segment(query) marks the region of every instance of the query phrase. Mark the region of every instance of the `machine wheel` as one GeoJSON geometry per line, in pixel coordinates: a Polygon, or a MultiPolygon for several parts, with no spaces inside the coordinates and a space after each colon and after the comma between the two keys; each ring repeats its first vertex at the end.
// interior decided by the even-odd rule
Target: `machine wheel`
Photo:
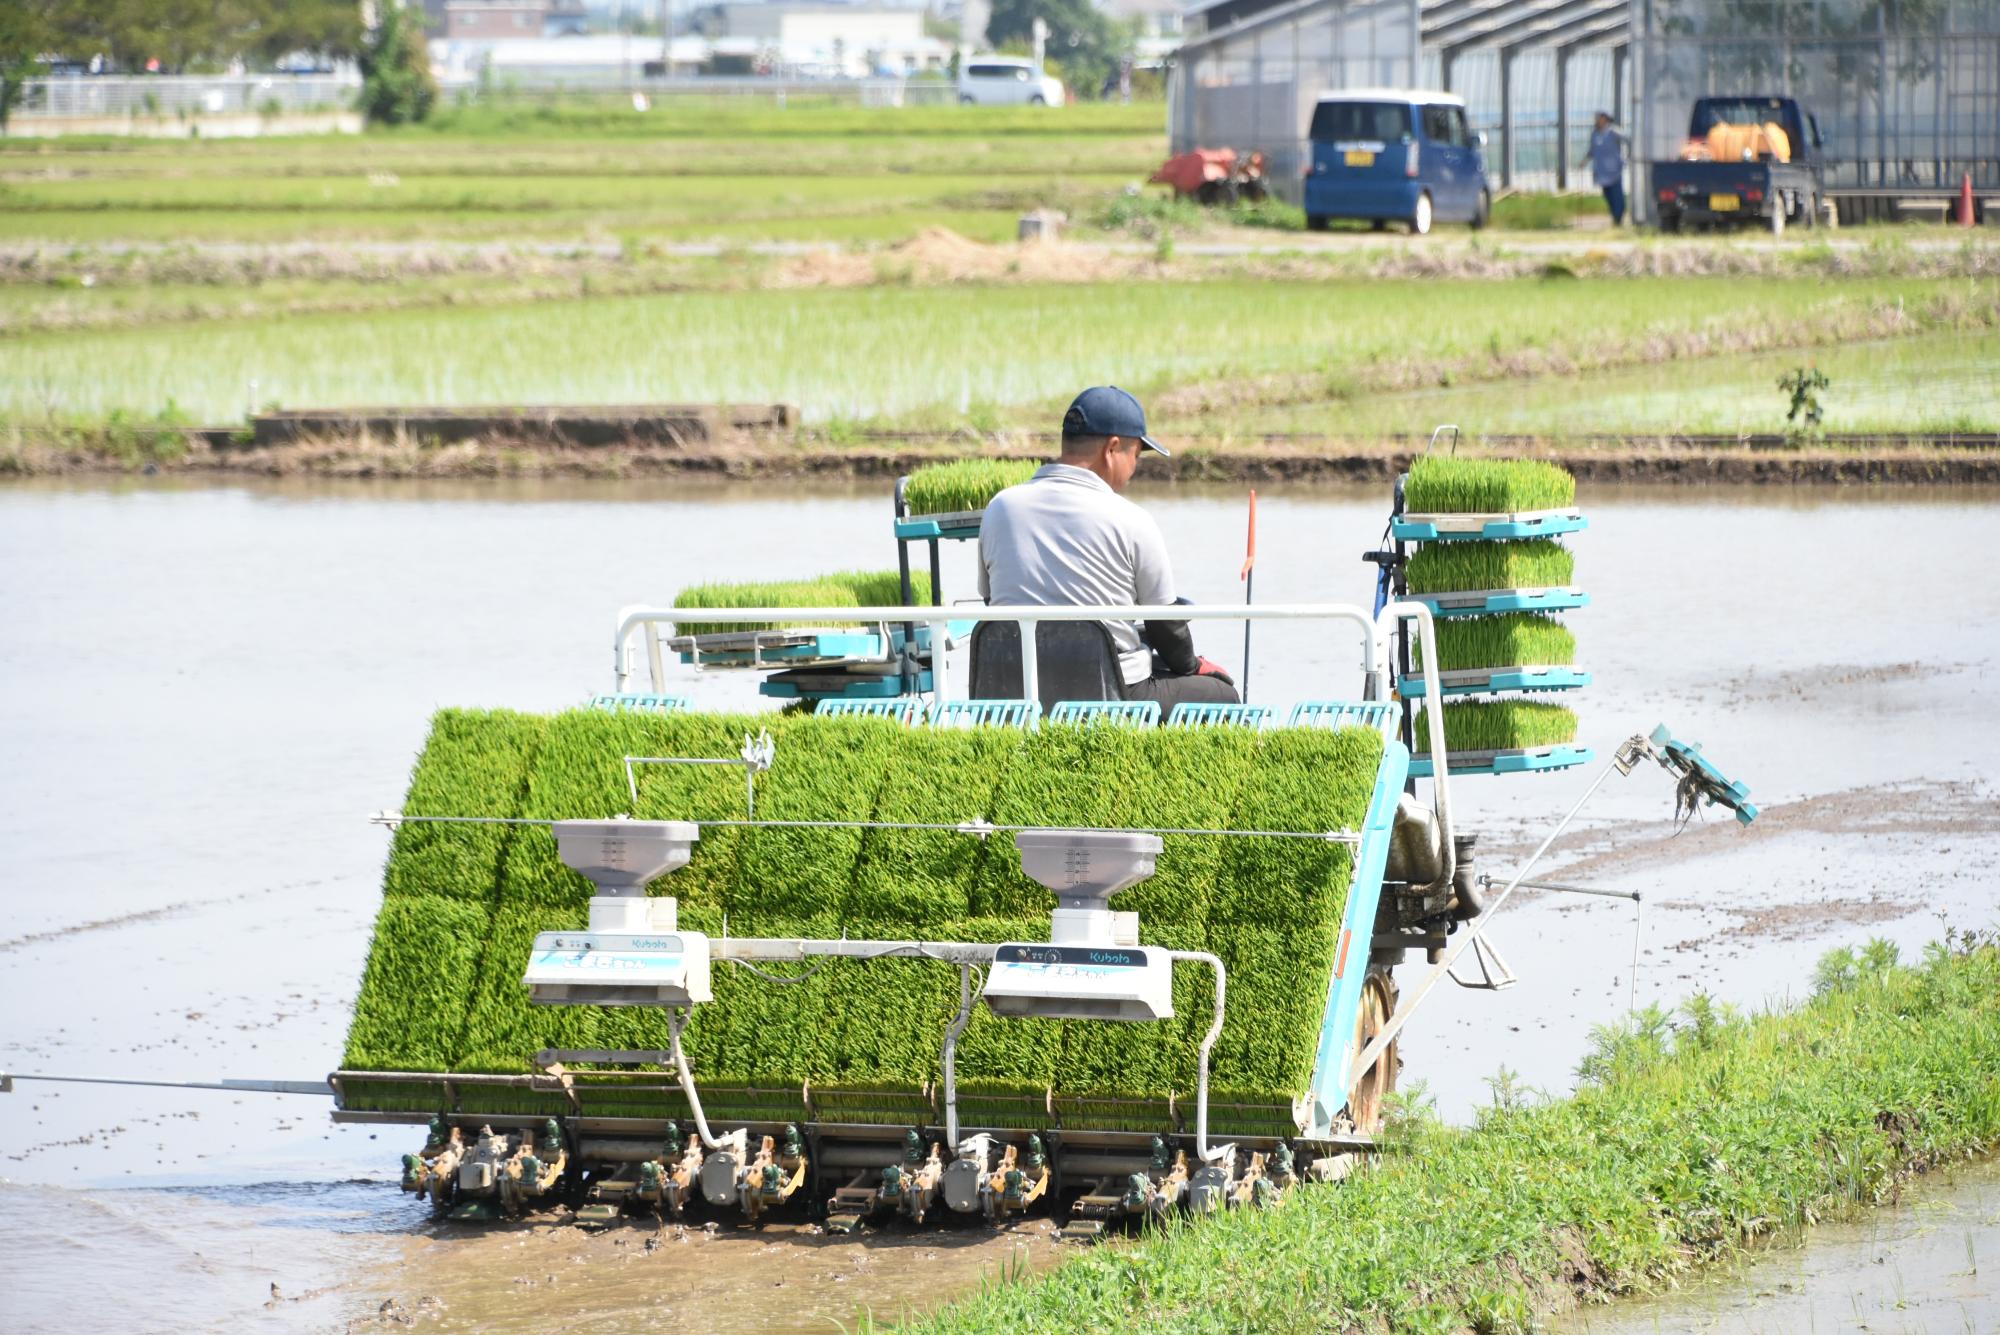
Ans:
{"type": "Polygon", "coordinates": [[[1326,215],[1308,214],[1306,218],[1306,223],[1308,231],[1323,232],[1330,230],[1330,220],[1326,215]]]}
{"type": "Polygon", "coordinates": [[[961,95],[958,100],[960,105],[965,106],[975,105],[975,98],[970,95],[961,95]]]}
{"type": "Polygon", "coordinates": [[[1428,235],[1433,221],[1433,208],[1431,198],[1427,192],[1421,192],[1415,204],[1414,211],[1407,223],[1410,233],[1417,236],[1428,235]]]}
{"type": "Polygon", "coordinates": [[[1268,197],[1268,192],[1261,181],[1252,180],[1243,184],[1240,190],[1240,198],[1246,202],[1254,204],[1264,202],[1268,197]]]}
{"type": "Polygon", "coordinates": [[[1662,209],[1659,216],[1658,227],[1663,234],[1673,234],[1682,231],[1682,219],[1678,209],[1662,209]]]}
{"type": "MultiPolygon", "coordinates": [[[[1349,1112],[1355,1132],[1372,1136],[1380,1129],[1385,1097],[1394,1091],[1400,1062],[1398,1042],[1392,1042],[1377,1062],[1355,1087],[1349,1102],[1349,1112]]],[[[1356,1058],[1384,1027],[1397,1007],[1397,991],[1391,970],[1377,966],[1369,969],[1363,984],[1353,1052],[1356,1058]]]]}
{"type": "Polygon", "coordinates": [[[1041,94],[1036,94],[1030,98],[1030,105],[1039,106],[1047,106],[1046,100],[1041,94]]]}
{"type": "Polygon", "coordinates": [[[1478,193],[1475,212],[1469,223],[1474,230],[1483,230],[1491,221],[1491,199],[1489,191],[1483,188],[1478,193]]]}

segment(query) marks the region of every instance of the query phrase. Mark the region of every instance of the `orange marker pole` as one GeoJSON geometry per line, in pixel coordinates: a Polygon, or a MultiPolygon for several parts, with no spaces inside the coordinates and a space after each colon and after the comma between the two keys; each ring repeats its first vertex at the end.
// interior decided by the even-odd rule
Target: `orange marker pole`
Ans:
{"type": "MultiPolygon", "coordinates": [[[[1248,522],[1246,556],[1240,571],[1239,578],[1245,585],[1245,607],[1252,605],[1254,585],[1254,568],[1256,556],[1256,493],[1253,488],[1249,493],[1248,522]]],[[[1247,704],[1250,667],[1251,632],[1253,624],[1247,617],[1245,622],[1241,696],[1247,704]]]]}

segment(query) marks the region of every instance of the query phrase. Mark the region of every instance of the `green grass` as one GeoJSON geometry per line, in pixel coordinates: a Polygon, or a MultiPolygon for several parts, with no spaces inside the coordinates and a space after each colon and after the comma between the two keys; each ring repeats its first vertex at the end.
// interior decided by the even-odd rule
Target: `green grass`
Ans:
{"type": "MultiPolygon", "coordinates": [[[[778,759],[758,783],[758,814],[774,819],[906,822],[1323,830],[1359,828],[1382,753],[1372,730],[1179,731],[1072,727],[935,732],[878,720],[775,716],[646,715],[577,710],[541,721],[540,746],[495,813],[542,819],[609,816],[629,808],[621,755],[730,756],[747,728],[771,727],[778,759]]],[[[589,885],[560,863],[547,830],[521,826],[496,846],[484,826],[436,826],[474,851],[447,857],[437,842],[398,848],[349,1049],[391,1069],[518,1072],[541,1046],[663,1047],[666,1037],[660,1014],[642,1009],[531,1008],[519,980],[535,932],[583,926],[589,885]],[[419,930],[431,905],[445,905],[449,941],[433,942],[419,930]],[[415,1037],[385,1049],[370,1036],[403,1030],[415,1037]]],[[[1046,940],[1051,894],[1022,875],[1011,837],[893,829],[749,829],[708,825],[687,867],[651,888],[677,895],[685,928],[739,934],[871,935],[981,941],[1046,940]]],[[[1168,836],[1156,876],[1113,901],[1142,913],[1142,939],[1176,948],[1213,950],[1231,966],[1229,1025],[1216,1055],[1215,1082],[1267,1107],[1286,1105],[1307,1081],[1351,864],[1348,847],[1314,841],[1168,836]]],[[[875,1091],[885,1108],[937,1078],[941,1031],[957,1005],[957,969],[931,961],[836,962],[797,987],[772,986],[730,966],[716,969],[716,1003],[699,1009],[686,1037],[694,1067],[715,1090],[710,1115],[750,1116],[749,1108],[796,1107],[805,1081],[875,1091]]],[[[1153,1098],[1192,1088],[1194,1047],[1209,1015],[1209,979],[1198,969],[1176,970],[1177,1019],[1154,1026],[1001,1021],[981,1011],[961,1041],[961,1075],[991,1098],[1032,1100],[1109,1093],[1153,1098]]],[[[717,820],[742,816],[741,772],[720,767],[665,766],[644,770],[636,816],[717,820]]],[[[483,765],[504,746],[477,744],[477,716],[442,715],[412,789],[448,790],[459,765],[483,765]]],[[[361,1093],[406,1107],[426,1107],[406,1086],[361,1093]]],[[[493,716],[492,727],[518,730],[518,716],[493,716]]],[[[507,1106],[537,1110],[533,1095],[507,1106]]]]}
{"type": "MultiPolygon", "coordinates": [[[[751,608],[903,606],[899,571],[843,571],[809,580],[708,583],[677,592],[673,607],[690,610],[751,608]]],[[[695,635],[781,628],[785,626],[826,623],[782,622],[732,623],[691,621],[675,625],[678,634],[695,635]]],[[[916,606],[930,603],[929,574],[912,571],[911,580],[916,606]]],[[[836,625],[858,624],[850,622],[832,622],[836,625]]]]}
{"type": "Polygon", "coordinates": [[[905,498],[911,515],[946,514],[980,510],[1003,489],[1027,481],[1040,465],[1036,461],[1005,459],[966,459],[921,467],[910,474],[905,489],[905,498]]]}
{"type": "Polygon", "coordinates": [[[1455,541],[1424,544],[1413,551],[1405,568],[1409,590],[1416,594],[1569,586],[1574,578],[1574,555],[1568,549],[1549,539],[1533,539],[1524,541],[1498,542],[1455,541]]]}
{"type": "Polygon", "coordinates": [[[1501,460],[1426,454],[1412,464],[1405,487],[1404,506],[1406,513],[1504,513],[1562,508],[1575,504],[1575,478],[1557,465],[1535,460],[1501,460]]]}
{"type": "Polygon", "coordinates": [[[183,326],[26,334],[6,340],[9,375],[0,378],[0,421],[101,423],[113,410],[147,418],[171,402],[194,421],[240,421],[253,380],[258,401],[291,405],[504,403],[789,402],[809,419],[958,429],[968,421],[1048,427],[1085,378],[1129,386],[1146,399],[1206,383],[1222,396],[1224,412],[1153,403],[1166,431],[1218,432],[1261,403],[1329,396],[1335,383],[1359,396],[1425,384],[1512,379],[1545,362],[1575,369],[1653,361],[1664,343],[1694,359],[1723,349],[1716,312],[1729,310],[1728,343],[1839,341],[1892,318],[1909,331],[2000,316],[2000,298],[1941,280],[1821,279],[1583,279],[1572,282],[1425,280],[1423,324],[1407,324],[1412,290],[1398,282],[1344,280],[1276,285],[1266,281],[993,286],[971,301],[962,290],[916,287],[676,293],[435,309],[200,321],[183,326]]]}
{"type": "Polygon", "coordinates": [[[1582,218],[1609,217],[1603,197],[1598,193],[1555,194],[1523,192],[1495,201],[1492,211],[1492,226],[1498,229],[1533,230],[1557,230],[1571,228],[1582,218]]]}
{"type": "MultiPolygon", "coordinates": [[[[1530,665],[1537,666],[1566,665],[1575,663],[1575,636],[1567,628],[1549,617],[1527,613],[1508,613],[1503,615],[1441,619],[1435,626],[1440,672],[1530,665]]],[[[1454,745],[1458,745],[1455,726],[1450,721],[1446,725],[1454,745]]],[[[1420,645],[1413,656],[1417,666],[1423,665],[1420,645]]]]}
{"type": "Polygon", "coordinates": [[[1405,1103],[1380,1162],[1340,1184],[1300,1186],[1277,1209],[1239,1211],[1156,1230],[1130,1246],[1083,1250],[1037,1281],[984,1288],[977,1297],[901,1325],[922,1335],[1014,1335],[1091,1327],[1195,1335],[1253,1330],[1276,1335],[1333,1330],[1516,1331],[1541,1328],[1539,1313],[1568,1302],[1670,1286],[1701,1264],[1856,1208],[1894,1201],[1902,1178],[1992,1149],[2000,1132],[2000,954],[1992,945],[1931,949],[1919,966],[1896,966],[1894,947],[1880,942],[1841,970],[1841,984],[1793,1010],[1746,1017],[1699,995],[1671,1015],[1656,1008],[1596,1034],[1575,1096],[1558,1099],[1507,1092],[1468,1131],[1441,1125],[1418,1098],[1405,1103]]]}
{"type": "MultiPolygon", "coordinates": [[[[1447,744],[1451,752],[1526,749],[1574,742],[1578,722],[1573,710],[1555,705],[1511,699],[1507,700],[1452,702],[1444,705],[1447,744]]],[[[1428,711],[1420,710],[1416,716],[1416,752],[1428,753],[1430,749],[1428,711]]]]}

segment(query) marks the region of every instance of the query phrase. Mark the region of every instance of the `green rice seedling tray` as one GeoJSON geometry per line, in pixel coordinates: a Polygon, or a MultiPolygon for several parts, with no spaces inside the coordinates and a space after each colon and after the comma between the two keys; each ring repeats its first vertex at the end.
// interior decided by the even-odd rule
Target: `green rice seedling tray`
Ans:
{"type": "MultiPolygon", "coordinates": [[[[777,821],[830,821],[829,828],[705,826],[690,863],[651,888],[675,896],[688,929],[736,935],[836,935],[996,942],[1046,940],[1054,895],[1021,873],[1012,836],[960,834],[960,823],[1362,832],[1361,843],[1168,835],[1155,875],[1112,900],[1139,913],[1141,940],[1173,949],[1213,951],[1229,966],[1229,1006],[1211,1085],[1243,1108],[1216,1125],[1296,1135],[1303,1116],[1322,1128],[1339,1109],[1394,807],[1403,787],[1408,752],[1373,728],[1162,729],[1069,725],[932,730],[885,719],[574,710],[550,718],[449,712],[439,715],[406,808],[538,819],[607,814],[629,806],[622,755],[732,756],[747,728],[768,725],[778,746],[772,768],[757,777],[757,814],[777,821]]],[[[520,975],[536,932],[581,927],[591,886],[562,864],[547,830],[533,825],[409,825],[397,841],[345,1066],[381,1075],[346,1089],[341,1108],[413,1116],[439,1110],[445,1072],[525,1076],[548,1047],[657,1051],[668,1043],[663,1016],[646,1009],[530,1005],[520,975]]],[[[959,969],[934,960],[838,960],[794,986],[776,986],[734,967],[714,973],[715,1001],[696,1008],[684,1042],[711,1121],[930,1126],[938,1115],[942,1036],[959,1003],[959,969]]],[[[959,1114],[965,1127],[1131,1126],[1173,1132],[1190,1118],[1196,1046],[1208,1022],[1213,982],[1199,965],[1175,966],[1175,1018],[1152,1026],[1000,1019],[979,1005],[958,1047],[959,1114]]],[[[664,767],[643,777],[635,816],[713,821],[741,818],[744,780],[730,767],[664,767]]],[[[683,1098],[659,1072],[577,1071],[573,1087],[589,1112],[609,1117],[682,1118],[683,1098]]],[[[467,1115],[573,1115],[570,1097],[537,1081],[533,1087],[457,1084],[456,1107],[467,1115]]]]}
{"type": "MultiPolygon", "coordinates": [[[[904,694],[903,678],[897,673],[872,674],[827,672],[800,672],[796,674],[780,673],[758,685],[759,694],[772,698],[822,700],[859,700],[892,699],[904,694]]],[[[933,689],[932,674],[927,668],[917,673],[916,690],[926,692],[933,689]]]]}
{"type": "MultiPolygon", "coordinates": [[[[1591,673],[1569,666],[1516,666],[1504,668],[1446,671],[1438,674],[1441,694],[1446,697],[1506,691],[1553,691],[1579,688],[1590,684],[1591,673]]],[[[1426,681],[1420,674],[1400,678],[1398,690],[1406,698],[1423,698],[1427,693],[1426,681]]]]}
{"type": "Polygon", "coordinates": [[[1423,603],[1431,607],[1434,616],[1440,619],[1521,612],[1546,613],[1584,608],[1590,604],[1589,594],[1574,588],[1541,588],[1488,590],[1403,595],[1404,600],[1423,603]]]}
{"type": "Polygon", "coordinates": [[[1567,509],[1490,514],[1410,513],[1394,516],[1390,530],[1396,539],[1408,542],[1513,540],[1551,537],[1586,529],[1589,523],[1581,510],[1567,509]]]}
{"type": "MultiPolygon", "coordinates": [[[[1451,776],[1486,774],[1496,775],[1561,770],[1590,762],[1594,756],[1590,748],[1567,745],[1556,745],[1547,747],[1496,751],[1468,751],[1450,753],[1448,769],[1451,776]]],[[[1435,777],[1433,758],[1427,753],[1412,755],[1409,772],[1412,777],[1435,777]]]]}

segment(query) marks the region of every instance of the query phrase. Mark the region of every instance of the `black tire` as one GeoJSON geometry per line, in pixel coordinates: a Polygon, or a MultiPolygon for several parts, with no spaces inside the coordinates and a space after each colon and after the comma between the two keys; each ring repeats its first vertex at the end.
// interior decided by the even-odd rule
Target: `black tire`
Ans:
{"type": "Polygon", "coordinates": [[[1682,218],[1678,209],[1669,208],[1661,210],[1658,223],[1659,231],[1666,234],[1673,234],[1682,231],[1682,218]]]}
{"type": "Polygon", "coordinates": [[[1475,212],[1469,224],[1473,230],[1481,230],[1489,225],[1491,218],[1491,200],[1489,191],[1483,188],[1478,193],[1475,212]]]}
{"type": "Polygon", "coordinates": [[[961,94],[958,100],[960,105],[965,106],[975,105],[975,100],[972,96],[961,94]]]}
{"type": "Polygon", "coordinates": [[[1195,195],[1196,201],[1203,206],[1213,206],[1220,201],[1220,183],[1213,181],[1204,181],[1197,188],[1195,195]]]}
{"type": "Polygon", "coordinates": [[[1242,186],[1239,193],[1242,200],[1253,204],[1264,202],[1268,197],[1268,192],[1262,181],[1249,181],[1242,186]]]}
{"type": "Polygon", "coordinates": [[[1307,230],[1315,232],[1327,232],[1330,228],[1330,220],[1326,215],[1308,214],[1306,218],[1307,230]]]}
{"type": "Polygon", "coordinates": [[[1370,220],[1371,231],[1378,232],[1383,232],[1387,230],[1389,225],[1388,220],[1379,218],[1370,220]]]}
{"type": "Polygon", "coordinates": [[[1030,98],[1030,105],[1037,106],[1047,106],[1047,101],[1041,94],[1036,94],[1030,98]]]}

